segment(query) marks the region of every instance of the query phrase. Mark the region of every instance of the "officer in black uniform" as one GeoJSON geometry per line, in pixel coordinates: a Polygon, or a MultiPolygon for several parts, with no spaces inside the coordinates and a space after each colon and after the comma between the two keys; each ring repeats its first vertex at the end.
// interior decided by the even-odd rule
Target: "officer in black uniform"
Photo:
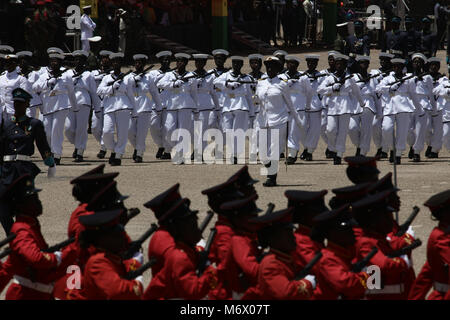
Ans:
{"type": "Polygon", "coordinates": [[[382,52],[386,52],[394,54],[395,58],[400,58],[405,59],[407,56],[407,43],[406,34],[400,30],[401,18],[397,16],[394,16],[391,21],[392,30],[385,34],[385,38],[382,44],[382,52]]]}
{"type": "MultiPolygon", "coordinates": [[[[45,164],[50,167],[48,171],[48,176],[51,177],[55,174],[56,169],[54,159],[48,144],[43,124],[40,120],[26,116],[26,110],[32,97],[29,93],[19,87],[12,91],[15,111],[14,116],[9,120],[2,122],[0,129],[0,160],[1,164],[0,183],[0,192],[19,177],[25,174],[29,174],[33,179],[42,171],[31,161],[31,157],[34,153],[34,144],[35,142],[43,159],[45,164]]],[[[0,202],[0,221],[7,234],[12,225],[13,221],[9,214],[9,210],[6,204],[0,202]]]]}
{"type": "Polygon", "coordinates": [[[406,30],[404,33],[406,37],[407,45],[407,62],[406,66],[409,73],[413,71],[412,64],[412,55],[417,52],[420,52],[421,48],[421,33],[416,30],[415,26],[415,22],[414,18],[407,16],[405,19],[405,26],[406,30]]]}
{"type": "Polygon", "coordinates": [[[421,39],[420,52],[422,52],[427,58],[427,59],[431,57],[436,56],[437,46],[437,38],[436,33],[431,32],[431,21],[428,17],[424,17],[422,20],[422,26],[421,39]]]}
{"type": "Polygon", "coordinates": [[[355,63],[355,59],[357,55],[361,55],[370,56],[370,37],[366,34],[364,34],[364,25],[362,21],[356,20],[354,23],[355,33],[354,35],[350,35],[346,38],[346,42],[348,46],[349,54],[350,58],[348,64],[348,68],[351,73],[358,73],[358,64],[355,63]]]}

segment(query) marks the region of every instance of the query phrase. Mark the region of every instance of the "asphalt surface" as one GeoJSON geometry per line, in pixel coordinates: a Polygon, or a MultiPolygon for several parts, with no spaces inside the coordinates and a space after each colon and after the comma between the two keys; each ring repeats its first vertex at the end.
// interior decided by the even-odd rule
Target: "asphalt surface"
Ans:
{"type": "MultiPolygon", "coordinates": [[[[74,163],[71,157],[73,146],[65,139],[62,162],[57,168],[56,178],[47,179],[47,168],[35,154],[36,162],[43,172],[36,179],[36,186],[43,189],[40,195],[45,211],[40,218],[43,234],[49,246],[67,239],[67,228],[70,215],[77,205],[71,194],[70,180],[102,163],[106,163],[105,172],[120,172],[117,178],[119,191],[123,194],[131,196],[124,202],[128,208],[137,207],[141,209],[141,214],[128,223],[126,229],[131,238],[135,239],[145,232],[156,219],[151,211],[142,205],[146,202],[175,184],[180,183],[181,196],[191,199],[191,208],[199,210],[199,222],[204,218],[208,209],[207,198],[201,194],[202,190],[223,182],[243,166],[241,165],[212,165],[202,164],[177,166],[166,160],[155,159],[156,147],[149,134],[147,140],[147,150],[144,156],[144,162],[136,165],[131,158],[133,150],[129,143],[121,167],[112,167],[107,164],[107,159],[101,160],[95,158],[99,148],[93,136],[89,135],[88,145],[85,155],[85,162],[80,164],[74,163]]],[[[422,162],[414,163],[403,154],[402,164],[397,167],[399,194],[401,200],[400,223],[407,218],[416,204],[421,210],[413,225],[416,235],[424,244],[413,252],[414,269],[419,272],[426,258],[426,242],[431,231],[438,223],[432,220],[429,211],[422,204],[434,194],[450,188],[450,154],[448,150],[442,150],[438,159],[428,160],[422,155],[422,162]]],[[[345,173],[346,165],[334,166],[331,160],[325,158],[324,152],[326,147],[321,139],[318,147],[313,155],[314,161],[308,163],[298,159],[296,164],[286,168],[282,163],[278,176],[278,186],[273,188],[264,188],[261,183],[266,179],[258,173],[262,165],[248,165],[251,176],[261,181],[255,186],[260,198],[256,201],[260,208],[266,209],[269,202],[276,204],[276,210],[283,208],[288,204],[283,192],[290,189],[315,191],[325,189],[330,190],[326,196],[326,203],[332,197],[331,189],[351,185],[345,173]]],[[[378,162],[378,167],[381,172],[380,177],[393,170],[393,166],[386,159],[378,162]]],[[[354,155],[356,149],[348,138],[345,156],[354,155]]],[[[371,68],[378,68],[378,51],[373,50],[371,68]]],[[[326,67],[326,52],[322,52],[318,70],[326,67]]],[[[149,270],[145,275],[145,287],[149,283],[151,276],[149,270]]],[[[144,255],[147,262],[148,239],[144,244],[144,255]]],[[[445,62],[445,53],[441,50],[438,55],[445,62]]],[[[303,58],[299,70],[305,70],[305,63],[303,58]]],[[[194,69],[193,62],[189,62],[188,70],[194,69]]],[[[374,155],[376,151],[373,145],[369,155],[374,155]]],[[[208,67],[213,67],[213,60],[208,60],[208,67]]],[[[5,237],[2,229],[0,235],[1,240],[5,237]]],[[[249,72],[247,64],[242,71],[249,72]]],[[[209,229],[204,235],[205,240],[208,235],[209,229]]],[[[214,225],[215,217],[209,226],[214,225]]],[[[6,290],[0,295],[3,299],[6,290]]],[[[302,58],[305,54],[296,54],[302,58]]]]}

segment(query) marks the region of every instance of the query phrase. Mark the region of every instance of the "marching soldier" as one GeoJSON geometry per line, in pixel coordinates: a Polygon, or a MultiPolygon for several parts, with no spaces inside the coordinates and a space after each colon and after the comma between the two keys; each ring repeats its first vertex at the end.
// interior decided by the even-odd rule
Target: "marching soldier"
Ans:
{"type": "Polygon", "coordinates": [[[83,162],[83,155],[87,145],[89,119],[91,108],[95,110],[100,110],[101,101],[97,93],[97,87],[94,76],[86,68],[86,62],[88,53],[84,51],[76,51],[72,53],[76,62],[75,68],[67,71],[67,73],[71,76],[74,86],[77,105],[70,110],[65,122],[65,134],[70,143],[74,145],[75,149],[72,155],[76,162],[83,162]]]}
{"type": "Polygon", "coordinates": [[[422,20],[421,44],[421,45],[419,49],[419,52],[421,52],[425,55],[427,59],[436,56],[437,46],[437,35],[431,31],[431,21],[428,17],[424,17],[422,20]]]}
{"type": "Polygon", "coordinates": [[[389,53],[394,54],[395,58],[400,58],[405,59],[408,55],[408,44],[407,40],[406,33],[402,32],[400,29],[401,18],[397,16],[393,16],[391,20],[392,31],[386,32],[384,40],[382,43],[382,47],[381,51],[389,53]]]}
{"type": "Polygon", "coordinates": [[[132,83],[133,90],[135,94],[135,102],[136,108],[133,112],[128,133],[128,137],[131,144],[134,148],[133,157],[134,162],[139,163],[143,162],[143,155],[146,148],[145,142],[149,129],[152,113],[161,114],[162,110],[162,106],[159,93],[156,86],[155,78],[144,72],[144,66],[148,59],[148,56],[141,54],[137,54],[133,56],[135,63],[135,71],[128,76],[128,81],[132,83]]]}
{"type": "Polygon", "coordinates": [[[260,181],[253,179],[250,175],[248,171],[248,167],[249,166],[245,165],[240,169],[227,180],[231,180],[230,181],[235,179],[236,177],[236,187],[239,192],[243,193],[245,197],[248,197],[258,193],[256,191],[254,185],[260,181]]]}
{"type": "MultiPolygon", "coordinates": [[[[1,123],[1,136],[0,159],[2,161],[0,187],[5,188],[22,175],[29,174],[33,180],[42,171],[31,161],[31,157],[34,153],[34,146],[35,142],[44,161],[45,165],[49,166],[48,175],[50,177],[54,176],[56,169],[54,160],[48,144],[43,124],[40,120],[26,116],[26,111],[32,96],[20,87],[12,91],[12,96],[15,112],[11,119],[1,123]]],[[[6,234],[9,234],[12,223],[12,219],[9,215],[10,211],[6,202],[1,202],[1,222],[6,234]]]]}
{"type": "MultiPolygon", "coordinates": [[[[224,66],[226,61],[230,54],[227,50],[221,49],[217,49],[212,51],[212,53],[216,67],[212,70],[208,70],[208,73],[212,71],[214,72],[214,77],[215,77],[214,81],[222,75],[231,69],[224,66]]],[[[216,100],[217,98],[218,108],[215,112],[212,121],[209,123],[213,123],[212,128],[216,128],[222,131],[222,109],[224,105],[224,102],[226,98],[226,94],[218,87],[214,85],[216,100]]],[[[219,158],[221,159],[220,155],[216,155],[216,159],[219,158]]]]}
{"type": "Polygon", "coordinates": [[[112,63],[113,72],[104,77],[97,90],[97,94],[104,97],[103,102],[103,112],[104,116],[103,131],[103,140],[107,149],[111,150],[111,154],[109,160],[109,164],[113,166],[120,166],[122,157],[125,152],[127,141],[128,131],[131,114],[136,108],[133,89],[130,79],[126,77],[121,71],[121,67],[124,56],[124,53],[114,53],[109,56],[112,63]],[[116,132],[117,141],[114,136],[116,132]]]}
{"type": "Polygon", "coordinates": [[[348,164],[346,171],[347,176],[351,182],[357,185],[362,183],[371,182],[375,182],[378,180],[378,176],[380,172],[377,168],[377,157],[356,156],[352,157],[345,157],[344,159],[348,164]]]}
{"type": "Polygon", "coordinates": [[[260,125],[259,109],[260,109],[258,100],[257,100],[255,95],[256,93],[257,82],[265,77],[264,73],[261,70],[262,66],[263,56],[259,54],[252,54],[248,56],[250,68],[253,70],[248,74],[252,79],[256,83],[249,85],[252,91],[253,97],[254,113],[254,117],[250,119],[250,128],[253,128],[250,147],[249,154],[249,162],[257,163],[258,143],[258,138],[260,125]]]}
{"type": "MultiPolygon", "coordinates": [[[[442,144],[450,151],[450,82],[448,78],[444,76],[440,78],[439,83],[433,90],[434,97],[437,97],[437,109],[438,111],[442,109],[442,121],[443,129],[442,144]]],[[[433,155],[433,152],[430,152],[430,158],[439,156],[437,154],[433,155]]],[[[435,63],[433,62],[430,66],[430,70],[433,70],[435,63]]],[[[438,136],[438,132],[436,130],[433,134],[438,136]]],[[[433,135],[433,141],[435,138],[433,135]]],[[[438,144],[438,142],[435,143],[438,144]]]]}
{"type": "MultiPolygon", "coordinates": [[[[32,52],[28,51],[21,51],[16,53],[18,59],[18,63],[20,70],[20,74],[25,77],[28,81],[30,85],[30,89],[35,82],[39,79],[39,75],[37,71],[33,67],[31,61],[33,56],[32,52]]],[[[42,107],[42,99],[38,94],[31,90],[30,94],[34,97],[30,100],[30,106],[27,110],[27,115],[32,118],[36,118],[37,113],[37,109],[42,107]]]]}
{"type": "Polygon", "coordinates": [[[350,117],[355,114],[358,108],[354,101],[355,97],[359,103],[360,107],[364,107],[364,101],[362,98],[360,90],[356,83],[357,79],[346,72],[347,63],[348,57],[344,55],[335,55],[336,65],[336,73],[325,78],[318,88],[318,93],[322,95],[331,95],[328,101],[327,118],[327,134],[329,143],[329,147],[334,146],[334,150],[330,150],[334,156],[334,165],[340,165],[342,157],[345,151],[345,144],[349,127],[350,117]]]}
{"type": "Polygon", "coordinates": [[[278,50],[273,53],[273,56],[278,58],[279,60],[280,58],[281,68],[280,74],[285,73],[288,71],[287,68],[285,68],[286,61],[288,61],[284,58],[286,58],[288,54],[286,51],[282,50],[278,50]]]}
{"type": "Polygon", "coordinates": [[[346,39],[348,35],[348,23],[346,22],[344,23],[338,24],[336,25],[337,29],[337,37],[334,43],[334,50],[342,54],[346,55],[349,53],[348,50],[348,45],[346,39]]]}
{"type": "Polygon", "coordinates": [[[357,56],[370,56],[370,39],[368,35],[364,34],[364,25],[362,21],[356,20],[354,23],[355,35],[349,35],[346,39],[349,49],[349,57],[350,57],[348,65],[349,70],[351,73],[355,73],[359,72],[359,68],[358,64],[356,60],[357,56]]]}

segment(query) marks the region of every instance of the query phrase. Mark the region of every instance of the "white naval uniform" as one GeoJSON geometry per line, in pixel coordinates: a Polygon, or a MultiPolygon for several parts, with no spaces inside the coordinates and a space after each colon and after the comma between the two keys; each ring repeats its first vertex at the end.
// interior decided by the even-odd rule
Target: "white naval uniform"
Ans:
{"type": "Polygon", "coordinates": [[[394,156],[400,157],[406,148],[406,141],[410,124],[411,118],[416,111],[423,116],[424,112],[420,103],[416,95],[414,79],[405,80],[397,89],[391,85],[393,83],[398,80],[393,73],[385,77],[377,86],[376,92],[380,95],[384,95],[388,98],[383,108],[383,120],[382,127],[383,151],[387,153],[389,149],[393,149],[393,136],[394,124],[396,124],[396,128],[395,132],[396,136],[396,155],[394,156]]]}
{"type": "Polygon", "coordinates": [[[356,76],[351,76],[345,72],[342,79],[349,77],[341,86],[339,91],[334,91],[333,86],[338,84],[340,79],[334,74],[327,76],[317,89],[318,93],[324,96],[328,94],[327,111],[327,126],[326,130],[329,146],[329,150],[337,153],[337,156],[342,158],[345,151],[345,147],[347,135],[349,128],[350,117],[357,112],[358,104],[363,107],[364,103],[359,87],[355,82],[358,80],[356,76]]]}
{"type": "MultiPolygon", "coordinates": [[[[383,110],[389,99],[389,95],[385,93],[384,94],[376,92],[375,94],[381,109],[381,117],[374,117],[372,125],[373,125],[372,136],[374,144],[377,150],[381,148],[383,149],[387,149],[387,147],[383,145],[382,132],[383,110]]],[[[377,86],[383,79],[385,77],[393,71],[386,73],[379,69],[374,69],[370,71],[370,76],[376,76],[372,79],[375,79],[375,85],[377,86]]]]}
{"type": "MultiPolygon", "coordinates": [[[[169,152],[171,148],[170,140],[166,142],[164,135],[164,126],[162,122],[162,118],[166,118],[166,114],[167,110],[166,107],[168,103],[169,98],[169,91],[157,88],[160,102],[162,108],[161,112],[157,112],[154,108],[151,113],[150,124],[150,134],[155,144],[160,148],[165,148],[166,152],[169,152]]],[[[147,74],[152,78],[156,86],[158,82],[166,73],[159,69],[160,70],[152,70],[147,74]]]]}
{"type": "Polygon", "coordinates": [[[250,85],[252,92],[252,99],[254,110],[254,117],[251,118],[249,124],[252,129],[252,135],[250,139],[249,150],[249,162],[255,163],[257,162],[258,144],[258,140],[259,130],[261,126],[260,121],[259,111],[260,109],[259,105],[259,101],[256,95],[257,82],[268,77],[266,73],[261,73],[261,77],[259,79],[255,78],[251,73],[249,75],[255,83],[250,85]]]}
{"type": "Polygon", "coordinates": [[[305,143],[307,128],[307,122],[305,110],[310,109],[311,100],[313,95],[312,90],[313,90],[307,77],[299,77],[302,73],[297,71],[295,75],[291,77],[288,72],[279,75],[280,78],[287,81],[288,91],[293,105],[297,112],[300,122],[300,126],[295,125],[294,117],[290,117],[288,124],[288,156],[294,158],[295,158],[300,148],[300,143],[304,145],[306,149],[305,143]]]}
{"type": "MultiPolygon", "coordinates": [[[[254,111],[251,88],[249,84],[242,84],[233,81],[252,81],[251,77],[247,75],[241,74],[237,76],[232,71],[228,71],[213,81],[216,88],[223,92],[223,101],[218,100],[222,108],[222,129],[225,135],[230,129],[232,134],[233,133],[240,129],[246,132],[249,128],[249,119],[254,116],[254,111]]],[[[242,160],[245,156],[245,146],[234,142],[237,139],[232,139],[230,147],[227,144],[227,153],[231,160],[234,156],[242,160]]],[[[226,138],[224,140],[226,143],[226,138]]]]}
{"type": "Polygon", "coordinates": [[[439,91],[434,95],[434,89],[438,87],[442,83],[448,81],[448,77],[444,76],[435,81],[433,80],[433,98],[436,104],[436,108],[435,112],[430,112],[428,119],[429,121],[425,135],[425,141],[427,145],[432,147],[431,151],[437,153],[441,150],[443,142],[443,111],[445,107],[446,103],[445,97],[440,97],[439,91]]]}
{"type": "MultiPolygon", "coordinates": [[[[327,95],[321,95],[322,99],[322,104],[323,108],[321,114],[321,126],[320,133],[323,140],[327,145],[327,147],[330,151],[330,146],[328,140],[327,133],[326,135],[327,117],[327,112],[329,100],[329,96],[327,95]]],[[[321,74],[325,73],[326,74],[331,75],[334,73],[325,68],[324,70],[320,71],[321,74]]],[[[321,83],[325,80],[326,76],[322,79],[321,83]]],[[[331,148],[334,149],[334,146],[331,148]]]]}
{"type": "Polygon", "coordinates": [[[29,92],[32,96],[32,98],[30,101],[30,105],[27,109],[26,111],[26,115],[32,118],[36,118],[38,108],[40,109],[42,105],[42,100],[39,94],[38,94],[32,90],[32,87],[34,83],[38,80],[40,75],[38,71],[30,71],[27,75],[23,74],[20,70],[20,74],[26,78],[27,78],[28,82],[29,82],[31,91],[29,92]]]}
{"type": "MultiPolygon", "coordinates": [[[[364,101],[364,108],[358,108],[357,114],[353,115],[350,120],[349,127],[349,135],[354,145],[358,148],[360,148],[361,155],[366,156],[370,149],[370,145],[372,136],[374,118],[381,119],[382,117],[382,112],[381,105],[377,97],[376,92],[377,79],[372,78],[365,82],[362,75],[356,74],[358,78],[357,84],[360,88],[361,94],[364,101]]],[[[369,77],[370,73],[366,76],[369,77]]]]}
{"type": "MultiPolygon", "coordinates": [[[[97,94],[100,100],[100,104],[99,104],[96,109],[94,105],[94,111],[91,118],[91,127],[92,133],[94,137],[99,144],[102,151],[106,151],[106,148],[104,144],[102,136],[103,136],[103,121],[104,117],[103,110],[103,99],[104,97],[97,94]]],[[[97,90],[102,80],[107,74],[98,69],[91,72],[91,73],[94,78],[97,88],[97,90]]]]}
{"type": "Polygon", "coordinates": [[[4,71],[0,77],[0,98],[2,102],[1,108],[3,119],[11,119],[15,112],[14,108],[14,104],[12,98],[12,91],[17,88],[21,88],[30,93],[32,92],[31,85],[27,79],[23,76],[19,74],[17,70],[15,70],[12,72],[4,71]]]}
{"type": "Polygon", "coordinates": [[[46,69],[32,87],[35,92],[40,94],[42,101],[42,110],[44,127],[46,132],[48,142],[55,158],[60,159],[62,155],[64,136],[64,129],[65,121],[70,109],[78,107],[75,95],[73,81],[71,75],[67,72],[64,73],[56,79],[51,74],[49,69],[46,69]]]}
{"type": "Polygon", "coordinates": [[[89,123],[89,119],[91,108],[98,110],[100,109],[101,101],[97,93],[97,86],[94,77],[90,71],[85,71],[78,75],[76,75],[74,70],[66,71],[72,78],[74,84],[75,94],[77,102],[77,106],[69,111],[65,124],[65,134],[69,142],[73,144],[77,152],[78,155],[83,156],[84,151],[86,148],[88,137],[87,131],[89,123]]]}
{"type": "MultiPolygon", "coordinates": [[[[450,80],[446,77],[442,77],[439,82],[439,85],[434,88],[433,91],[434,96],[437,97],[437,108],[440,112],[442,116],[443,132],[442,142],[445,148],[446,147],[449,152],[450,150],[450,80]]],[[[432,152],[437,152],[436,150],[432,152]]]]}
{"type": "Polygon", "coordinates": [[[129,81],[132,85],[135,97],[136,109],[133,113],[130,121],[130,125],[128,134],[128,138],[132,146],[137,152],[137,156],[143,157],[146,148],[145,141],[149,130],[151,117],[152,113],[160,114],[162,110],[159,93],[155,83],[155,78],[149,75],[148,73],[139,76],[134,72],[128,75],[129,81]]]}
{"type": "MultiPolygon", "coordinates": [[[[222,130],[222,110],[226,95],[222,90],[214,85],[214,99],[217,103],[216,109],[215,112],[210,114],[211,119],[210,120],[211,128],[215,128],[221,130],[222,130]]],[[[207,71],[209,72],[207,73],[213,72],[213,83],[218,78],[225,73],[229,71],[230,70],[226,67],[224,71],[220,71],[215,68],[207,71]]]]}
{"type": "Polygon", "coordinates": [[[83,14],[81,17],[80,22],[81,36],[82,50],[89,52],[90,50],[89,40],[88,39],[93,37],[93,32],[96,27],[96,25],[91,18],[87,14],[83,14]]]}
{"type": "Polygon", "coordinates": [[[218,107],[218,103],[214,94],[214,86],[213,82],[216,77],[212,74],[205,77],[193,78],[193,87],[196,92],[194,96],[198,109],[198,113],[194,114],[197,125],[193,128],[198,130],[193,136],[198,138],[194,142],[194,149],[201,148],[195,152],[200,161],[207,144],[209,137],[204,136],[206,131],[214,126],[214,117],[213,115],[216,111],[218,107]]]}
{"type": "Polygon", "coordinates": [[[432,93],[433,87],[433,78],[429,75],[425,75],[421,81],[417,77],[413,78],[415,85],[416,95],[425,113],[423,115],[420,110],[416,110],[416,111],[411,118],[410,129],[407,139],[408,144],[413,147],[415,154],[419,154],[424,149],[426,130],[431,124],[431,115],[436,113],[436,102],[432,93]]]}
{"type": "Polygon", "coordinates": [[[261,135],[262,131],[260,133],[258,150],[260,159],[265,165],[272,161],[275,166],[277,172],[278,170],[280,153],[286,148],[287,140],[287,124],[292,117],[296,126],[301,127],[301,120],[299,115],[292,102],[290,93],[288,83],[277,76],[273,78],[268,78],[258,81],[256,92],[256,96],[259,102],[260,109],[259,113],[261,130],[267,130],[267,152],[263,152],[261,135]],[[272,137],[275,131],[273,130],[278,130],[278,140],[272,137]]]}
{"type": "MultiPolygon", "coordinates": [[[[166,73],[157,83],[157,87],[166,91],[169,96],[166,107],[166,111],[162,119],[163,129],[163,135],[168,147],[164,152],[168,152],[176,146],[182,137],[183,132],[180,131],[177,136],[172,139],[172,135],[176,129],[183,129],[188,131],[193,138],[193,112],[198,108],[192,95],[195,95],[195,91],[193,85],[193,78],[186,81],[180,80],[182,78],[192,76],[192,73],[186,71],[183,75],[179,75],[176,70],[166,73]]],[[[176,151],[178,153],[183,151],[183,157],[185,157],[189,150],[180,150],[180,144],[179,147],[176,151]]],[[[182,161],[178,157],[177,161],[182,161]]]]}
{"type": "Polygon", "coordinates": [[[97,90],[97,94],[104,97],[103,102],[104,123],[103,124],[103,140],[107,149],[114,153],[116,159],[121,159],[126,149],[129,125],[132,111],[136,109],[135,105],[134,94],[131,83],[129,82],[127,77],[112,84],[109,84],[118,78],[113,72],[104,77],[97,90]],[[116,132],[117,139],[116,141],[114,136],[116,132]]]}

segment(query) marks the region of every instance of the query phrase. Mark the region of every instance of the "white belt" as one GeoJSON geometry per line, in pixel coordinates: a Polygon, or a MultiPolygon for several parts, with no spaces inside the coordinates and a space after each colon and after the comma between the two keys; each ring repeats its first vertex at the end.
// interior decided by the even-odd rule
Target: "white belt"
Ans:
{"type": "Polygon", "coordinates": [[[329,96],[349,96],[349,95],[348,93],[334,92],[329,96]]]}
{"type": "Polygon", "coordinates": [[[398,284],[394,285],[387,285],[383,287],[385,288],[380,289],[376,289],[366,290],[366,295],[383,294],[400,294],[404,292],[404,284],[398,284]]]}
{"type": "Polygon", "coordinates": [[[13,283],[15,283],[28,288],[41,292],[49,294],[51,294],[54,286],[51,284],[44,284],[37,282],[33,282],[30,280],[26,278],[16,275],[14,275],[14,278],[13,283]]]}
{"type": "Polygon", "coordinates": [[[444,293],[448,292],[450,289],[450,285],[448,284],[442,283],[435,281],[433,284],[434,289],[437,291],[444,293]]]}
{"type": "Polygon", "coordinates": [[[232,291],[232,299],[235,300],[241,300],[244,295],[244,293],[239,293],[235,291],[232,291]]]}
{"type": "Polygon", "coordinates": [[[31,157],[26,155],[17,154],[15,155],[7,155],[3,157],[3,161],[31,161],[31,157]]]}
{"type": "Polygon", "coordinates": [[[68,94],[67,91],[61,90],[51,90],[49,96],[53,96],[60,95],[68,94]]]}

